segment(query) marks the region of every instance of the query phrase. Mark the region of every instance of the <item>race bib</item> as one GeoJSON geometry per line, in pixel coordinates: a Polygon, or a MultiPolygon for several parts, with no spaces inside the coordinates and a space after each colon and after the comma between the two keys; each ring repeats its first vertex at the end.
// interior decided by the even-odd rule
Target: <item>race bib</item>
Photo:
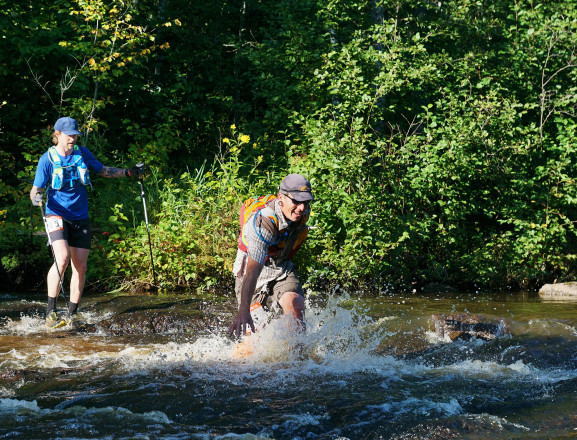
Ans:
{"type": "Polygon", "coordinates": [[[45,219],[47,232],[50,233],[63,229],[63,221],[62,217],[56,216],[50,216],[52,217],[48,217],[45,219]]]}

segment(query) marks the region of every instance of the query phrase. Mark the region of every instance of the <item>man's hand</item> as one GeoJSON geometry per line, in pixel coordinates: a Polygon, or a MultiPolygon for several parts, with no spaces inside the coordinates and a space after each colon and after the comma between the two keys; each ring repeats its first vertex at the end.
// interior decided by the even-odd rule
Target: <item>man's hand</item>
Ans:
{"type": "Polygon", "coordinates": [[[249,325],[253,333],[256,331],[250,312],[249,308],[241,307],[239,310],[228,330],[228,335],[231,336],[236,335],[237,338],[245,334],[247,329],[247,325],[249,325]]]}
{"type": "Polygon", "coordinates": [[[134,167],[129,169],[128,171],[128,175],[133,178],[136,178],[141,179],[144,175],[144,164],[142,163],[137,163],[134,167]]]}
{"type": "Polygon", "coordinates": [[[33,197],[31,201],[34,206],[42,206],[43,204],[43,194],[37,192],[33,197]]]}
{"type": "Polygon", "coordinates": [[[246,333],[247,325],[249,325],[252,331],[256,331],[250,312],[250,305],[252,301],[253,291],[254,293],[257,281],[263,266],[247,255],[245,275],[242,282],[241,295],[238,312],[228,330],[228,334],[232,336],[235,332],[237,338],[246,333]]]}

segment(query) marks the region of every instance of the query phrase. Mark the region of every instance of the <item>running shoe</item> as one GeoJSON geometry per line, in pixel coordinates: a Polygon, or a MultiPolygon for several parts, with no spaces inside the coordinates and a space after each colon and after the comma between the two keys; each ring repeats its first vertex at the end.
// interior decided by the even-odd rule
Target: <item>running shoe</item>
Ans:
{"type": "Polygon", "coordinates": [[[66,323],[67,326],[71,327],[75,327],[79,325],[79,321],[77,315],[75,314],[73,315],[67,314],[64,319],[66,323]]]}
{"type": "Polygon", "coordinates": [[[65,321],[66,325],[72,328],[77,329],[84,328],[86,325],[86,323],[82,321],[80,317],[76,314],[71,315],[67,314],[63,319],[65,321]]]}
{"type": "Polygon", "coordinates": [[[66,325],[66,321],[58,316],[58,314],[54,311],[53,311],[47,316],[46,321],[46,327],[54,329],[57,328],[62,327],[66,325]]]}

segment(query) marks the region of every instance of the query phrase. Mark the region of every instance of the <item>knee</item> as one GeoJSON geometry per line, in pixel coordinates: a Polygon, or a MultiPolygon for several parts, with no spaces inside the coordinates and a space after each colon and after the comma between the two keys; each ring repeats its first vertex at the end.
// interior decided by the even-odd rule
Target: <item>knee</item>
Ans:
{"type": "Polygon", "coordinates": [[[88,256],[88,251],[81,249],[73,248],[71,255],[71,261],[73,272],[80,276],[84,276],[86,272],[87,268],[88,256]]]}
{"type": "Polygon", "coordinates": [[[59,269],[61,271],[67,268],[70,262],[70,256],[67,254],[63,254],[61,255],[56,255],[55,259],[59,269]]]}
{"type": "Polygon", "coordinates": [[[299,294],[295,294],[295,296],[293,300],[293,305],[294,309],[300,313],[303,313],[305,308],[305,303],[304,298],[303,296],[299,294]]]}
{"type": "Polygon", "coordinates": [[[73,262],[73,268],[79,275],[83,275],[86,273],[87,269],[87,261],[76,261],[78,262],[73,262]]]}
{"type": "Polygon", "coordinates": [[[282,295],[279,302],[285,313],[292,313],[299,318],[303,314],[305,305],[303,296],[295,292],[287,292],[282,295]]]}

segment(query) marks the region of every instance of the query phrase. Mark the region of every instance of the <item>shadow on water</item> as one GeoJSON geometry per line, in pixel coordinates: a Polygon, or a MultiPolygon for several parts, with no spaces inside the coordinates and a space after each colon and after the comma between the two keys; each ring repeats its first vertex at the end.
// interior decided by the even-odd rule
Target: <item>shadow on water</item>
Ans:
{"type": "Polygon", "coordinates": [[[440,294],[387,296],[310,294],[307,306],[307,332],[303,335],[286,333],[287,322],[280,318],[249,338],[254,342],[254,355],[240,360],[232,358],[235,342],[224,335],[236,309],[233,301],[198,297],[88,296],[83,303],[82,318],[85,322],[77,328],[51,331],[44,328],[44,299],[17,294],[0,296],[0,438],[119,439],[202,439],[235,438],[258,439],[478,439],[575,438],[577,431],[576,395],[577,391],[577,302],[544,301],[528,293],[440,294]]]}

